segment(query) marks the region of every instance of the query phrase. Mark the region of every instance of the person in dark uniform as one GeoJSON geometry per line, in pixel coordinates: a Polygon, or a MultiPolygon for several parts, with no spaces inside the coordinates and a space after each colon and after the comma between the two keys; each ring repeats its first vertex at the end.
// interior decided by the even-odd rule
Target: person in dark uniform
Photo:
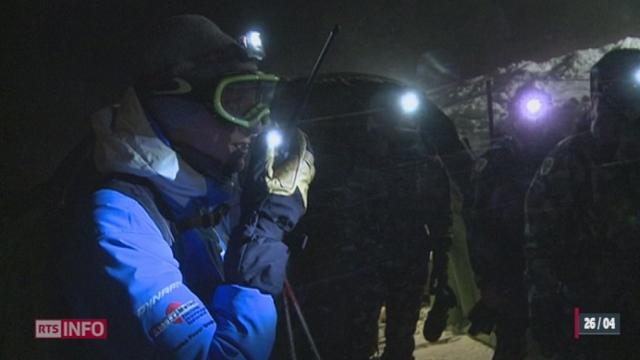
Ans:
{"type": "Polygon", "coordinates": [[[359,288],[352,309],[355,333],[351,349],[351,359],[368,358],[377,350],[378,338],[378,316],[383,305],[386,311],[385,344],[382,359],[413,359],[412,354],[415,346],[413,337],[428,276],[429,255],[436,245],[441,243],[447,246],[451,241],[451,214],[449,178],[442,161],[428,149],[421,136],[418,126],[408,127],[392,117],[375,116],[370,118],[368,125],[369,159],[353,172],[353,189],[362,191],[358,197],[364,200],[363,213],[359,222],[361,235],[356,245],[359,255],[359,267],[364,270],[358,277],[359,288]]]}
{"type": "Polygon", "coordinates": [[[558,114],[534,114],[522,113],[522,101],[542,101],[530,95],[538,92],[529,85],[525,85],[516,92],[507,121],[511,127],[508,131],[511,135],[496,139],[491,143],[491,148],[476,160],[472,177],[474,193],[473,201],[468,208],[468,237],[470,256],[481,298],[469,315],[472,325],[469,333],[496,331],[497,343],[493,359],[522,359],[525,355],[526,344],[525,337],[527,326],[527,304],[524,280],[524,266],[523,239],[524,217],[523,205],[526,192],[532,178],[548,151],[564,136],[569,134],[571,122],[560,122],[558,114]]]}
{"type": "MultiPolygon", "coordinates": [[[[386,306],[386,344],[384,357],[390,359],[411,359],[414,348],[413,337],[428,275],[428,261],[435,244],[444,244],[437,249],[445,249],[450,242],[451,210],[449,187],[449,175],[465,189],[464,182],[469,180],[470,158],[459,138],[454,123],[433,104],[420,97],[420,110],[412,115],[396,112],[398,95],[406,94],[407,86],[394,80],[367,74],[328,74],[318,80],[309,103],[307,130],[314,143],[314,154],[318,168],[322,169],[314,183],[310,196],[314,201],[298,229],[310,237],[305,251],[291,257],[290,278],[322,358],[341,360],[368,359],[378,350],[379,315],[382,305],[386,306]]],[[[296,347],[302,358],[313,358],[303,334],[297,333],[296,347]]],[[[288,339],[283,339],[280,353],[280,357],[289,356],[288,339]]]]}
{"type": "Polygon", "coordinates": [[[640,49],[617,49],[605,54],[591,70],[591,89],[590,132],[570,137],[562,141],[543,162],[532,183],[526,198],[526,225],[527,271],[530,291],[529,302],[532,334],[545,354],[558,359],[637,359],[640,313],[637,302],[640,297],[640,185],[640,49]],[[574,310],[577,306],[584,313],[620,313],[621,336],[581,337],[577,342],[574,338],[574,310]]]}

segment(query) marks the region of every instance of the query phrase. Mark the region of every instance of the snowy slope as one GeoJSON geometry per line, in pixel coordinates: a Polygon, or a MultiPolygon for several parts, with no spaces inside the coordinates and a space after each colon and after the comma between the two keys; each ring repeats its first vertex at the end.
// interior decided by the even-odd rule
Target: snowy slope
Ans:
{"type": "Polygon", "coordinates": [[[499,68],[492,73],[440,88],[428,92],[430,99],[455,121],[462,136],[467,137],[475,150],[480,151],[487,146],[488,136],[487,103],[485,84],[488,79],[493,80],[494,117],[497,124],[505,120],[509,103],[517,89],[525,84],[534,82],[535,86],[551,94],[554,108],[558,108],[572,101],[577,102],[578,106],[573,106],[576,119],[589,105],[589,68],[607,52],[615,48],[640,48],[640,38],[630,38],[595,49],[586,49],[554,58],[544,62],[523,61],[499,68]]]}

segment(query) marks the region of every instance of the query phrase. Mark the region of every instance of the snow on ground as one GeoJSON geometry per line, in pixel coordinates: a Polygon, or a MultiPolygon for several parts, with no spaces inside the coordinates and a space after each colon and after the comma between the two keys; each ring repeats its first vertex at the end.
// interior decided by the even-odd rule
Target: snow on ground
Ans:
{"type": "Polygon", "coordinates": [[[421,333],[428,309],[423,307],[414,338],[416,348],[414,352],[414,358],[417,360],[490,360],[493,355],[493,349],[486,345],[463,334],[454,334],[450,329],[444,332],[439,341],[435,343],[430,343],[425,340],[421,333]]]}
{"type": "MultiPolygon", "coordinates": [[[[486,88],[486,81],[491,79],[493,83],[493,95],[494,117],[497,125],[505,121],[508,115],[509,104],[517,90],[524,85],[532,85],[552,95],[553,111],[562,107],[566,109],[568,103],[574,102],[574,106],[570,107],[575,114],[563,114],[577,119],[589,106],[589,69],[607,52],[616,48],[640,48],[640,38],[627,38],[600,48],[580,50],[539,63],[531,61],[521,61],[496,70],[492,73],[430,91],[429,98],[456,122],[461,136],[468,138],[474,151],[482,151],[488,145],[488,126],[486,88]]],[[[455,334],[449,330],[445,331],[440,341],[433,343],[426,342],[421,333],[423,324],[426,317],[427,308],[423,308],[414,335],[416,346],[414,356],[416,360],[489,360],[493,355],[492,348],[463,334],[455,334]]],[[[379,325],[380,353],[384,347],[384,314],[379,325]]],[[[531,346],[529,359],[537,359],[535,345],[531,346]]]]}
{"type": "MultiPolygon", "coordinates": [[[[490,360],[493,356],[494,350],[487,343],[495,343],[495,338],[493,334],[491,336],[480,334],[478,338],[473,338],[466,335],[466,329],[461,329],[457,330],[450,326],[443,333],[439,341],[432,343],[426,341],[422,334],[422,330],[429,308],[425,306],[420,310],[420,314],[414,335],[415,346],[415,350],[413,354],[415,360],[490,360]]],[[[540,355],[540,350],[528,332],[528,343],[526,360],[551,360],[540,355]]],[[[378,349],[378,357],[383,353],[385,342],[384,334],[385,322],[385,310],[383,306],[378,325],[378,336],[379,340],[378,349]]],[[[375,355],[372,359],[376,359],[375,355]]]]}
{"type": "Polygon", "coordinates": [[[428,343],[423,339],[416,339],[416,349],[414,353],[415,360],[490,360],[493,355],[493,349],[464,335],[452,335],[449,333],[445,333],[442,340],[435,344],[428,343]]]}
{"type": "MultiPolygon", "coordinates": [[[[423,307],[420,312],[420,317],[414,335],[414,340],[416,345],[414,355],[415,360],[490,360],[493,355],[493,349],[488,346],[465,335],[454,334],[451,330],[445,331],[439,341],[435,343],[430,343],[426,341],[422,335],[422,329],[429,308],[423,307]]],[[[381,354],[385,342],[384,337],[384,307],[383,314],[379,323],[379,350],[381,354]]]]}
{"type": "MultiPolygon", "coordinates": [[[[455,121],[462,136],[468,138],[474,150],[482,149],[488,143],[488,127],[486,83],[489,79],[493,81],[493,96],[494,116],[496,124],[503,122],[508,114],[508,105],[517,89],[526,84],[532,84],[552,95],[553,108],[558,108],[572,101],[577,102],[576,112],[581,112],[588,108],[589,96],[589,69],[607,52],[616,48],[640,48],[640,38],[630,37],[596,49],[583,49],[539,63],[532,61],[521,61],[496,70],[490,74],[466,80],[461,83],[451,84],[428,92],[430,99],[455,121]]],[[[576,113],[575,118],[580,114],[576,113]]]]}

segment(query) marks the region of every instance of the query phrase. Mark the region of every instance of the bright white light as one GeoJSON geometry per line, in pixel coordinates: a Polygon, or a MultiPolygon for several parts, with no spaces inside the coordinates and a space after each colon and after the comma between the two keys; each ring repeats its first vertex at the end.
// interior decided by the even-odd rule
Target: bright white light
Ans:
{"type": "Polygon", "coordinates": [[[637,69],[634,75],[634,79],[636,83],[640,84],[640,69],[637,69]]]}
{"type": "Polygon", "coordinates": [[[262,42],[261,35],[259,32],[255,31],[249,31],[246,36],[247,42],[249,46],[255,49],[261,49],[263,45],[262,42]]]}
{"type": "Polygon", "coordinates": [[[270,149],[274,149],[278,147],[282,144],[283,140],[282,135],[280,131],[275,129],[273,129],[268,131],[266,138],[267,144],[270,149]]]}
{"type": "Polygon", "coordinates": [[[529,113],[533,115],[537,114],[542,110],[543,106],[543,104],[541,100],[537,98],[533,98],[533,99],[528,100],[526,104],[526,108],[529,113]]]}
{"type": "Polygon", "coordinates": [[[402,95],[400,99],[400,105],[402,109],[405,113],[413,113],[419,108],[420,104],[420,100],[418,95],[415,92],[411,91],[402,95]]]}

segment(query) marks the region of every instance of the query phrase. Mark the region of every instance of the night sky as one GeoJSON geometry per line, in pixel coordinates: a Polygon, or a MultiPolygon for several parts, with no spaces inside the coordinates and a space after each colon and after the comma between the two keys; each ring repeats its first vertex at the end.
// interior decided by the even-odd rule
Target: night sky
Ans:
{"type": "Polygon", "coordinates": [[[63,155],[87,128],[86,117],[95,110],[116,100],[135,72],[135,61],[130,54],[136,47],[135,34],[159,17],[183,13],[201,13],[211,18],[230,34],[238,34],[251,28],[261,29],[266,39],[268,55],[264,65],[267,70],[286,75],[303,75],[308,73],[327,34],[336,23],[342,25],[342,31],[328,57],[323,71],[347,71],[370,72],[414,81],[419,58],[425,54],[434,55],[444,63],[450,80],[468,77],[520,59],[545,59],[574,49],[599,46],[626,36],[640,36],[640,0],[452,0],[430,1],[406,0],[330,1],[120,1],[41,1],[16,1],[14,5],[4,4],[2,53],[5,58],[2,115],[3,192],[24,190],[30,185],[44,179],[63,155]]]}

